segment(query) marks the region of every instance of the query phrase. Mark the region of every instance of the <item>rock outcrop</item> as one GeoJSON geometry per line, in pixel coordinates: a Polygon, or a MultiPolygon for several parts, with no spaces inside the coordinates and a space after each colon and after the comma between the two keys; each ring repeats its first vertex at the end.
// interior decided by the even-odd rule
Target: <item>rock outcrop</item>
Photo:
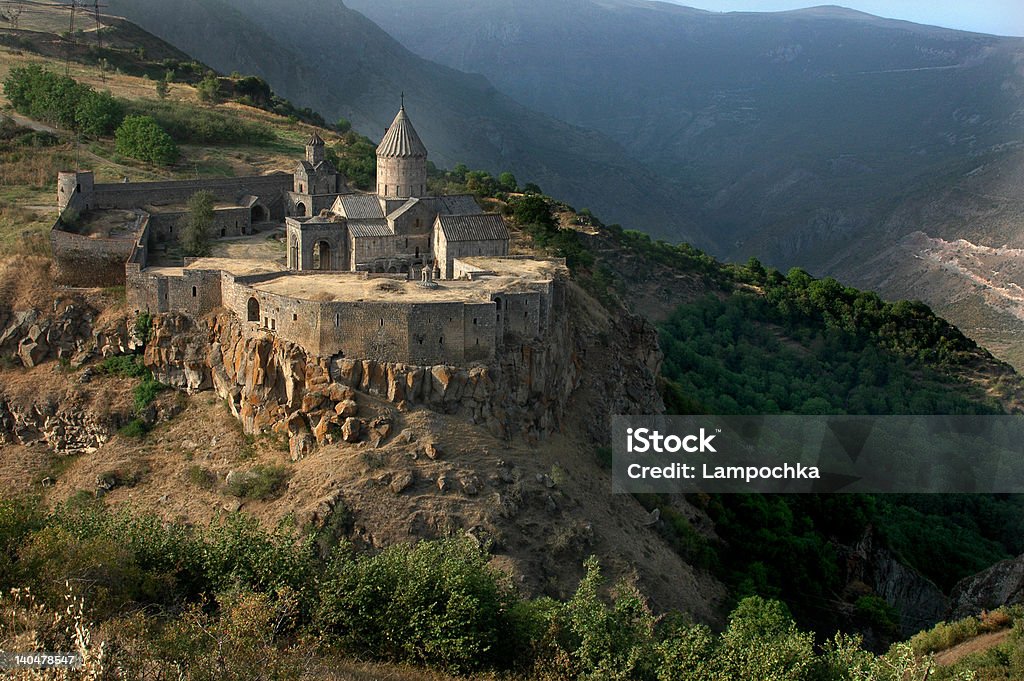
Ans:
{"type": "Polygon", "coordinates": [[[848,584],[858,583],[870,587],[871,591],[896,609],[899,614],[900,633],[907,637],[942,620],[948,610],[948,600],[939,587],[912,568],[901,563],[893,552],[877,542],[870,528],[855,546],[843,550],[841,557],[845,566],[845,579],[848,584]]]}
{"type": "Polygon", "coordinates": [[[1002,561],[977,574],[962,580],[955,585],[951,596],[950,619],[959,619],[977,614],[984,610],[988,610],[1007,605],[1024,604],[1024,554],[1015,558],[1002,561]]]}
{"type": "Polygon", "coordinates": [[[94,451],[104,444],[118,428],[117,419],[107,418],[84,409],[82,403],[72,395],[68,395],[67,399],[55,400],[45,398],[32,401],[21,401],[0,396],[0,444],[18,444],[23,445],[44,444],[57,454],[78,454],[94,451]]]}
{"type": "Polygon", "coordinates": [[[384,440],[390,432],[381,433],[381,426],[359,420],[359,393],[391,402],[399,409],[422,407],[463,418],[501,437],[537,440],[561,429],[571,405],[582,399],[588,405],[574,414],[595,437],[607,436],[608,416],[617,413],[658,413],[664,410],[654,381],[661,358],[654,328],[638,317],[611,320],[590,310],[594,302],[570,285],[572,314],[554,325],[545,338],[502,347],[495,362],[465,367],[443,365],[419,366],[342,357],[318,357],[223,310],[197,320],[176,313],[157,316],[145,353],[145,362],[159,381],[190,392],[213,390],[225,400],[248,434],[271,430],[289,435],[294,458],[309,452],[310,442],[384,440]]]}

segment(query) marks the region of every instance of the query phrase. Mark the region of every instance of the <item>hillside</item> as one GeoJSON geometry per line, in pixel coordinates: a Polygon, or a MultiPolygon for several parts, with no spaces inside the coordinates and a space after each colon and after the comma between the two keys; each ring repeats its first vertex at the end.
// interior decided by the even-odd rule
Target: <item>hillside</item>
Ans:
{"type": "MultiPolygon", "coordinates": [[[[242,665],[211,666],[213,678],[250,678],[255,654],[269,675],[287,663],[293,678],[325,676],[331,654],[423,664],[462,673],[482,668],[531,675],[598,677],[610,668],[622,678],[667,679],[700,663],[724,677],[783,678],[794,669],[835,680],[853,659],[885,680],[893,669],[923,671],[927,662],[902,648],[878,658],[851,641],[826,653],[802,627],[862,632],[875,650],[943,618],[951,583],[1021,551],[1021,500],[978,496],[936,499],[627,496],[609,494],[608,417],[617,413],[781,412],[1020,413],[1024,408],[1024,383],[1016,373],[922,305],[884,303],[879,297],[795,270],[785,275],[756,263],[726,266],[692,247],[653,241],[541,195],[496,189],[494,181],[441,170],[430,180],[441,191],[476,190],[482,202],[508,215],[515,252],[564,256],[570,269],[564,332],[529,346],[537,372],[516,373],[519,356],[506,357],[494,373],[523,414],[554,414],[546,423],[513,437],[499,437],[449,402],[487,400],[486,383],[454,368],[431,377],[433,403],[403,404],[387,371],[323,387],[320,359],[267,334],[250,335],[228,310],[193,320],[174,314],[137,318],[124,308],[124,290],[54,288],[43,232],[53,217],[55,170],[86,162],[105,180],[242,174],[290,167],[313,127],[239,102],[201,103],[196,88],[176,81],[162,100],[152,80],[74,62],[73,77],[124,99],[131,110],[150,111],[179,133],[182,157],[171,166],[153,166],[119,155],[108,135],[78,143],[68,131],[45,133],[5,122],[11,145],[0,152],[4,206],[0,233],[0,476],[6,488],[40,497],[41,508],[7,498],[0,505],[0,587],[28,583],[48,607],[64,608],[64,577],[82,586],[98,639],[109,635],[115,662],[141,651],[162,671],[181,656],[203,665],[223,654],[242,665]],[[284,432],[245,433],[234,398],[202,387],[204,370],[231,372],[241,401],[277,399],[286,383],[303,395],[301,412],[350,398],[372,432],[360,442],[333,441],[296,457],[284,432]],[[229,137],[190,145],[188,124],[205,123],[229,137]],[[586,559],[592,554],[619,588],[608,590],[586,559]],[[279,377],[254,390],[242,375],[279,377]],[[786,377],[782,400],[772,391],[776,374],[786,377]],[[687,614],[655,621],[653,614],[677,609],[687,614]],[[674,656],[692,642],[693,658],[674,656]],[[763,660],[759,650],[789,651],[763,660]]],[[[284,247],[277,230],[216,242],[214,255],[237,257],[250,245],[281,257],[284,247]]],[[[4,46],[0,79],[13,67],[53,61],[4,46]]],[[[0,634],[30,630],[32,609],[18,602],[0,634]]],[[[319,128],[333,151],[345,161],[360,141],[319,128]]],[[[362,674],[419,675],[404,669],[371,669],[362,674]]]]}
{"type": "Polygon", "coordinates": [[[508,170],[572,202],[630,224],[670,224],[681,234],[694,235],[696,222],[673,210],[673,186],[634,160],[623,146],[599,132],[570,125],[522,106],[493,87],[486,79],[451,69],[415,56],[365,17],[335,0],[285,5],[254,0],[216,0],[178,4],[112,1],[109,12],[124,16],[221,71],[252,73],[265,78],[277,91],[302,106],[313,107],[332,121],[344,116],[359,131],[373,139],[390,123],[402,92],[435,164],[443,168],[462,163],[497,173],[508,170]]]}
{"type": "MultiPolygon", "coordinates": [[[[428,0],[411,4],[393,0],[350,0],[349,5],[370,17],[417,54],[456,68],[482,73],[506,94],[535,109],[611,136],[658,175],[681,186],[675,198],[681,210],[704,227],[696,243],[719,257],[740,262],[751,256],[784,269],[797,264],[819,275],[833,275],[892,299],[920,298],[1018,368],[1024,360],[1011,340],[1024,331],[1007,266],[941,252],[926,240],[968,241],[970,250],[1021,248],[1022,205],[1019,196],[1022,136],[1017,118],[1024,107],[1024,75],[1019,68],[1022,41],[891,21],[836,7],[777,13],[710,13],[661,2],[577,0],[527,4],[503,0],[428,0]]],[[[672,241],[687,238],[662,224],[623,221],[626,225],[672,241]]]]}

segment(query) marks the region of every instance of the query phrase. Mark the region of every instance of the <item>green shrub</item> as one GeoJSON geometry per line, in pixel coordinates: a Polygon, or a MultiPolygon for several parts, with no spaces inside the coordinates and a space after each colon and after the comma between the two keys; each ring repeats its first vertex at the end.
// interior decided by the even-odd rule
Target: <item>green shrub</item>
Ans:
{"type": "Polygon", "coordinates": [[[214,488],[217,480],[215,474],[203,466],[198,465],[194,465],[188,468],[186,475],[189,482],[201,488],[209,490],[214,488]]]}
{"type": "Polygon", "coordinates": [[[160,165],[170,165],[178,159],[179,155],[178,147],[168,134],[151,117],[130,115],[126,117],[115,133],[116,142],[115,147],[119,154],[160,165]]]}
{"type": "Polygon", "coordinates": [[[392,661],[414,663],[460,672],[510,664],[509,653],[515,649],[508,611],[515,600],[502,575],[486,565],[488,556],[467,538],[453,538],[407,546],[392,546],[373,557],[358,557],[349,549],[339,550],[323,581],[315,621],[317,627],[351,654],[392,661]]]}
{"type": "Polygon", "coordinates": [[[186,214],[181,218],[184,223],[182,230],[182,247],[185,255],[195,257],[208,255],[210,251],[210,232],[214,219],[214,205],[215,197],[210,191],[202,190],[192,195],[188,201],[186,214]]]}
{"type": "Polygon", "coordinates": [[[191,104],[167,100],[138,100],[128,103],[129,113],[151,117],[174,141],[184,144],[255,144],[274,141],[275,137],[274,130],[263,124],[244,121],[226,113],[212,109],[198,108],[191,104]]]}
{"type": "Polygon", "coordinates": [[[285,488],[289,473],[286,467],[278,465],[257,465],[248,471],[236,474],[227,481],[226,490],[231,495],[242,498],[258,500],[263,500],[279,496],[285,488]]]}
{"type": "Polygon", "coordinates": [[[142,382],[133,388],[133,403],[136,413],[140,413],[154,401],[159,393],[167,389],[167,386],[161,383],[154,378],[147,371],[147,375],[143,378],[142,382]]]}
{"type": "Polygon", "coordinates": [[[136,355],[117,355],[106,358],[102,361],[99,366],[100,371],[106,374],[123,377],[142,377],[147,375],[148,371],[142,362],[140,357],[136,355]]]}
{"type": "Polygon", "coordinates": [[[140,439],[144,437],[149,431],[149,426],[142,418],[135,418],[119,430],[120,434],[126,437],[140,439]]]}

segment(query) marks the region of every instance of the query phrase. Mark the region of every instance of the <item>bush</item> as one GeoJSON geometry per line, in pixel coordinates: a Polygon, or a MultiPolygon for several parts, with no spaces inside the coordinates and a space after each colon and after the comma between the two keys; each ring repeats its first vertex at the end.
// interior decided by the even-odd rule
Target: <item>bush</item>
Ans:
{"type": "Polygon", "coordinates": [[[80,98],[75,114],[76,126],[78,130],[87,135],[95,137],[107,136],[114,132],[125,118],[125,109],[121,101],[115,98],[108,92],[97,92],[90,90],[80,98]]]}
{"type": "Polygon", "coordinates": [[[159,393],[167,389],[167,386],[157,381],[148,371],[142,382],[133,389],[133,402],[136,413],[140,413],[154,401],[159,393]]]}
{"type": "Polygon", "coordinates": [[[99,367],[100,371],[106,374],[122,377],[142,377],[147,375],[148,371],[142,363],[140,358],[135,355],[120,355],[109,357],[103,360],[99,367]]]}
{"type": "Polygon", "coordinates": [[[131,102],[127,105],[131,114],[151,117],[176,142],[186,144],[254,144],[273,141],[275,137],[273,130],[264,124],[247,122],[226,113],[211,109],[198,108],[191,104],[165,100],[140,100],[131,102]]]}
{"type": "Polygon", "coordinates": [[[167,133],[150,116],[138,116],[132,115],[126,117],[115,133],[116,143],[115,147],[117,152],[125,156],[162,165],[168,165],[176,161],[179,156],[179,151],[177,146],[167,133]]]}
{"type": "Polygon", "coordinates": [[[149,432],[149,426],[142,418],[135,418],[119,430],[120,434],[128,438],[141,439],[149,432]]]}
{"type": "Polygon", "coordinates": [[[243,473],[236,473],[227,480],[226,491],[233,496],[248,499],[263,500],[279,496],[284,489],[290,473],[286,467],[278,465],[266,466],[258,465],[243,473]]]}
{"type": "Polygon", "coordinates": [[[209,490],[214,488],[216,484],[216,475],[205,467],[197,465],[192,465],[187,471],[187,478],[189,482],[201,488],[209,490]]]}
{"type": "Polygon", "coordinates": [[[510,665],[517,632],[512,629],[509,610],[515,600],[502,575],[487,565],[488,555],[465,537],[391,547],[376,556],[359,558],[346,546],[339,550],[323,581],[315,625],[352,654],[391,661],[423,664],[459,673],[487,667],[510,665]]]}

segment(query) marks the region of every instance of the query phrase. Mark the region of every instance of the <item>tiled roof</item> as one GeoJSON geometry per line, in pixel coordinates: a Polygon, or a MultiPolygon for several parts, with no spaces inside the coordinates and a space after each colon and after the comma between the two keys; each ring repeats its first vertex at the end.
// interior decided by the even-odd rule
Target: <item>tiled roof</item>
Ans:
{"type": "Polygon", "coordinates": [[[351,220],[376,219],[384,219],[384,214],[376,195],[366,194],[349,194],[339,196],[334,207],[345,217],[351,220]]]}
{"type": "Polygon", "coordinates": [[[377,150],[377,156],[396,158],[426,158],[427,150],[412,125],[407,116],[403,105],[385,134],[377,150]]]}
{"type": "Polygon", "coordinates": [[[488,214],[462,215],[439,215],[437,219],[447,242],[466,241],[509,240],[509,233],[502,217],[498,214],[490,213],[488,214]]]}
{"type": "Polygon", "coordinates": [[[385,220],[381,219],[379,220],[351,220],[347,221],[347,225],[349,232],[352,237],[375,237],[390,236],[394,234],[385,220]]]}

